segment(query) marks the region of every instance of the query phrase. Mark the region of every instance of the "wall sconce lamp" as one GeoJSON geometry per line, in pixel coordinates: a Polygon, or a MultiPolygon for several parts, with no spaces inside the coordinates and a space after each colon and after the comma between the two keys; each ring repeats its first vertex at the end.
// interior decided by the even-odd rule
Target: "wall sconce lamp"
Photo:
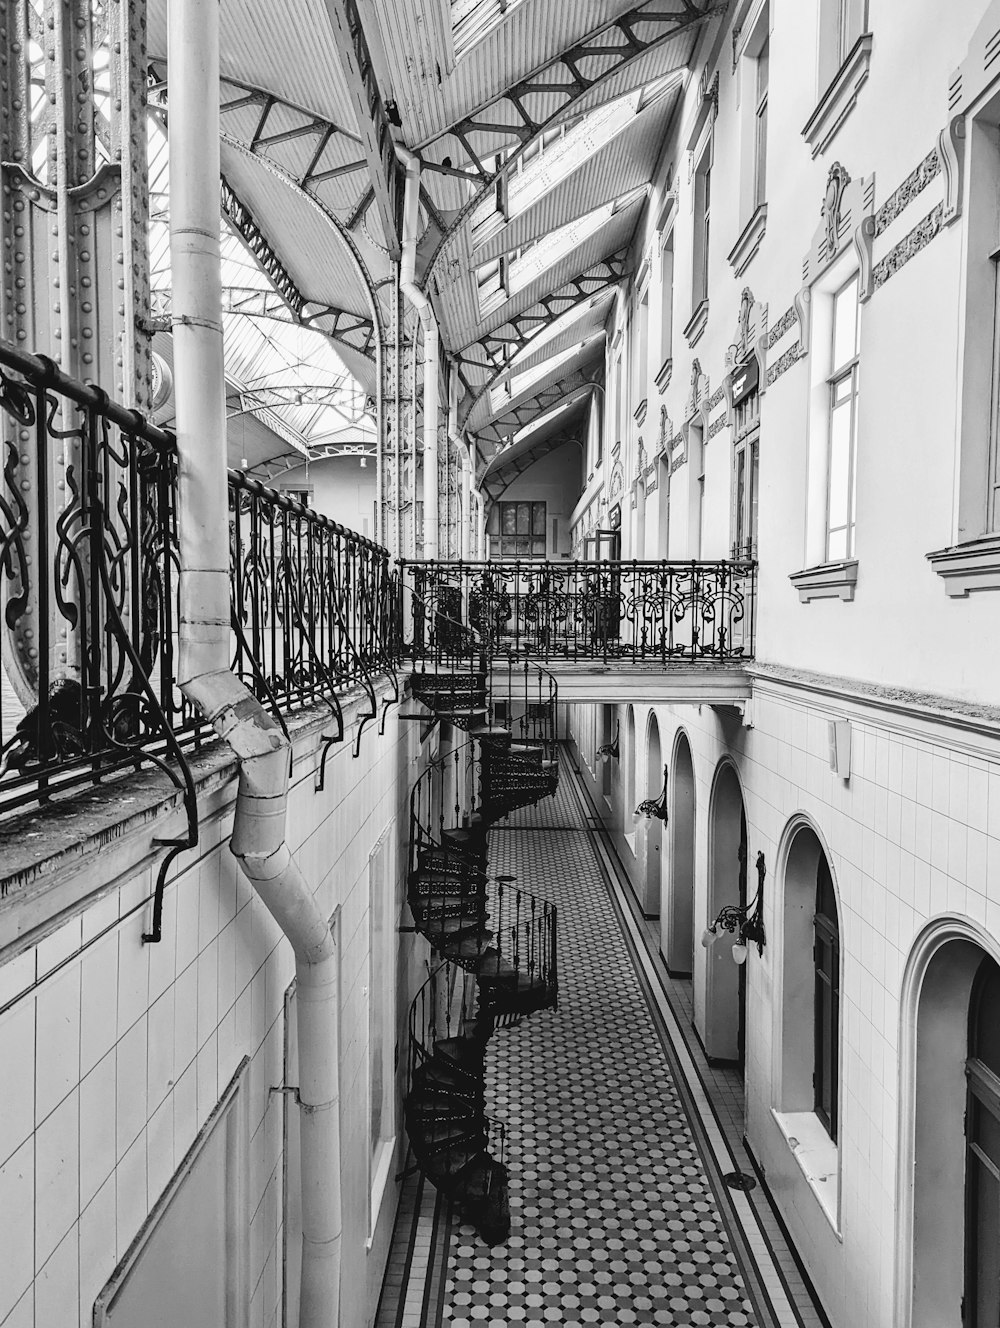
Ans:
{"type": "Polygon", "coordinates": [[[597,758],[602,761],[606,761],[613,760],[617,762],[620,756],[619,747],[620,725],[620,721],[616,721],[616,725],[615,734],[612,742],[599,746],[597,750],[597,758]]]}
{"type": "Polygon", "coordinates": [[[737,936],[732,948],[734,962],[741,966],[747,960],[748,942],[755,943],[761,956],[766,940],[763,918],[763,885],[766,869],[763,851],[757,854],[756,866],[758,878],[757,890],[753,900],[743,906],[725,905],[714,921],[702,935],[702,945],[707,949],[714,941],[721,929],[737,936]]]}
{"type": "Polygon", "coordinates": [[[665,823],[668,821],[667,801],[668,769],[665,764],[663,778],[663,788],[657,799],[645,799],[637,806],[633,814],[636,822],[644,818],[655,818],[665,823]]]}

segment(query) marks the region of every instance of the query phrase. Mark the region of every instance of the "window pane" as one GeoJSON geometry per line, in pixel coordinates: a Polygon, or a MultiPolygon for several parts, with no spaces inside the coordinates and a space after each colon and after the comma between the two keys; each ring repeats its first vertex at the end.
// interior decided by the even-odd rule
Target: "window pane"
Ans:
{"type": "Polygon", "coordinates": [[[529,557],[531,552],[531,539],[518,537],[515,542],[515,553],[517,558],[529,557]]]}
{"type": "Polygon", "coordinates": [[[533,539],[531,547],[532,556],[545,558],[546,553],[546,543],[544,539],[533,539]]]}
{"type": "Polygon", "coordinates": [[[501,523],[502,535],[507,536],[516,534],[516,505],[505,503],[501,505],[501,523]]]}
{"type": "Polygon", "coordinates": [[[833,370],[836,370],[857,354],[858,332],[858,277],[856,276],[835,297],[834,308],[833,370]]]}
{"type": "Polygon", "coordinates": [[[531,533],[536,536],[545,536],[546,532],[546,507],[544,503],[534,503],[532,506],[532,524],[531,533]]]}
{"type": "Polygon", "coordinates": [[[525,535],[530,533],[530,504],[526,503],[518,503],[517,508],[516,531],[517,535],[525,535]]]}
{"type": "Polygon", "coordinates": [[[766,93],[768,88],[769,60],[769,42],[765,41],[756,60],[757,86],[757,99],[758,103],[766,93]]]}
{"type": "Polygon", "coordinates": [[[844,404],[835,408],[831,420],[831,436],[829,470],[828,525],[831,532],[848,525],[850,513],[850,457],[852,406],[849,400],[844,404]]]}

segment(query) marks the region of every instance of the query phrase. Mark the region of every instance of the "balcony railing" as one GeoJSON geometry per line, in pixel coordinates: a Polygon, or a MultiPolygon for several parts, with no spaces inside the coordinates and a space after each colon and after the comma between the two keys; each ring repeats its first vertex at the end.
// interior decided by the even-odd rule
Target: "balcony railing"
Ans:
{"type": "Polygon", "coordinates": [[[402,564],[402,619],[407,637],[406,649],[413,660],[447,661],[468,652],[550,661],[733,663],[753,658],[756,563],[713,561],[492,562],[454,563],[424,561],[402,564]]]}
{"type": "MultiPolygon", "coordinates": [[[[19,352],[0,341],[0,814],[146,763],[157,764],[186,795],[190,835],[194,834],[194,791],[184,754],[211,734],[186,701],[176,684],[179,566],[176,521],[176,446],[173,436],[110,401],[103,391],[68,379],[48,360],[19,352]]],[[[336,717],[332,741],[344,736],[339,694],[357,684],[368,692],[370,719],[376,716],[375,678],[393,671],[398,658],[398,584],[387,551],[304,506],[236,472],[229,472],[233,669],[276,715],[300,706],[326,702],[336,717]]]]}

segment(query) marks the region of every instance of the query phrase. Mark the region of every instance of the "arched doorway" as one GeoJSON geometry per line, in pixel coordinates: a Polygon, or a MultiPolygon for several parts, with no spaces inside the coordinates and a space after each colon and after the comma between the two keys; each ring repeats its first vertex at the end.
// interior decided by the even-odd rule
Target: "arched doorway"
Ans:
{"type": "Polygon", "coordinates": [[[814,828],[801,819],[791,829],[785,861],[782,898],[781,963],[780,1109],[785,1112],[807,1112],[815,1115],[835,1143],[838,1137],[840,1069],[841,912],[829,859],[814,828]]]}
{"type": "MultiPolygon", "coordinates": [[[[640,821],[640,828],[644,828],[645,848],[642,879],[643,883],[641,906],[646,917],[658,917],[660,912],[663,822],[657,817],[648,817],[640,821]]],[[[659,728],[655,713],[651,712],[647,729],[645,791],[641,799],[657,799],[662,789],[663,769],[659,728]]]]}
{"type": "Polygon", "coordinates": [[[671,976],[689,976],[693,970],[693,925],[695,814],[695,785],[690,743],[682,731],[677,737],[670,775],[670,806],[668,868],[665,874],[661,904],[661,952],[671,976]]]}
{"type": "MultiPolygon", "coordinates": [[[[728,761],[718,769],[710,805],[708,915],[706,925],[711,923],[724,906],[745,906],[747,899],[747,828],[742,794],[738,777],[733,766],[728,761]]],[[[722,930],[707,947],[706,985],[705,1050],[709,1059],[737,1063],[742,1071],[745,1043],[746,964],[736,965],[732,955],[732,935],[722,930]]]]}
{"type": "MultiPolygon", "coordinates": [[[[609,705],[605,705],[600,708],[602,717],[600,745],[606,747],[612,744],[614,736],[615,707],[609,705]]],[[[609,758],[601,762],[601,792],[604,797],[610,798],[612,785],[612,762],[609,758]]]]}
{"type": "Polygon", "coordinates": [[[900,1194],[902,1263],[896,1321],[914,1328],[984,1328],[1000,1321],[1000,967],[997,954],[988,953],[971,923],[935,924],[942,942],[932,949],[919,943],[904,980],[903,1011],[904,1030],[900,1194]]]}

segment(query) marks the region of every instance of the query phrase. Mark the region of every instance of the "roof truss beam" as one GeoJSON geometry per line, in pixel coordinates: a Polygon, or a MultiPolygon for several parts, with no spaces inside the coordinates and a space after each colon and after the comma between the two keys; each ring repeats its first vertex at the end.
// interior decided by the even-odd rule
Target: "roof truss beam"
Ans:
{"type": "MultiPolygon", "coordinates": [[[[321,332],[357,352],[374,361],[376,332],[372,319],[345,310],[308,300],[299,288],[250,211],[223,177],[222,182],[222,211],[259,264],[290,313],[292,321],[321,332]]],[[[249,312],[245,309],[234,309],[233,312],[249,312]]],[[[257,316],[266,316],[262,310],[257,316]]],[[[263,298],[271,293],[262,292],[263,298]]]]}
{"type": "MultiPolygon", "coordinates": [[[[601,26],[497,96],[485,102],[445,130],[419,145],[422,152],[442,138],[453,137],[461,143],[484,189],[495,181],[499,173],[490,172],[471,141],[474,135],[500,136],[518,141],[522,149],[551,121],[564,114],[567,108],[597,84],[618,73],[630,63],[687,28],[700,23],[722,6],[707,0],[652,0],[601,26]],[[552,94],[565,99],[555,112],[531,109],[531,100],[540,97],[547,103],[552,94]]],[[[495,143],[488,151],[496,151],[495,143]]]]}
{"type": "MultiPolygon", "coordinates": [[[[402,211],[401,171],[398,164],[389,120],[383,103],[362,22],[357,0],[326,0],[326,10],[339,36],[338,49],[341,65],[364,145],[373,203],[377,208],[386,244],[392,258],[399,259],[402,211]]],[[[356,207],[354,217],[363,216],[356,207]]]]}
{"type": "Polygon", "coordinates": [[[512,316],[502,325],[462,350],[456,358],[459,377],[469,395],[459,408],[460,422],[467,420],[480,400],[510,367],[513,359],[530,344],[540,327],[549,325],[602,292],[615,286],[626,277],[628,269],[628,248],[624,247],[550,293],[544,295],[528,309],[512,316]],[[484,384],[475,383],[470,380],[469,370],[485,371],[488,375],[484,384]]]}
{"type": "Polygon", "coordinates": [[[498,447],[504,444],[508,438],[531,423],[541,415],[559,405],[572,393],[599,383],[604,373],[604,362],[602,357],[586,365],[576,368],[568,374],[544,387],[532,397],[521,402],[489,422],[486,426],[476,431],[478,440],[494,443],[498,447]]]}

